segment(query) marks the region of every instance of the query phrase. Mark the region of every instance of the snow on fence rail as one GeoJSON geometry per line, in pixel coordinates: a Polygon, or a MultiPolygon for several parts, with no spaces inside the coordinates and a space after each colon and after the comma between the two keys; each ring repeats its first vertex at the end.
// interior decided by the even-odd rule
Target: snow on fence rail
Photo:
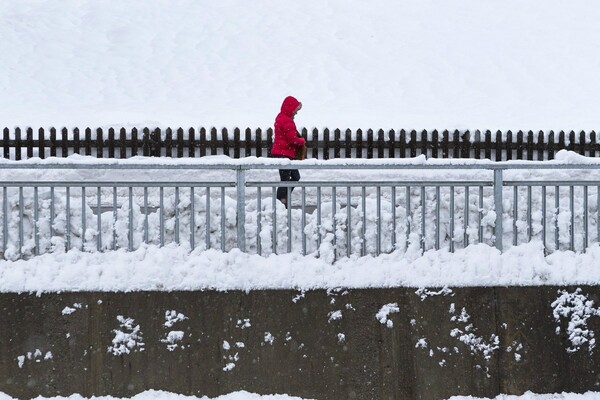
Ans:
{"type": "MultiPolygon", "coordinates": [[[[327,160],[333,158],[407,158],[423,155],[434,158],[461,158],[488,159],[498,161],[515,160],[552,160],[557,151],[565,149],[593,157],[600,153],[600,144],[596,132],[510,131],[503,132],[456,130],[452,131],[374,130],[307,129],[303,127],[300,132],[307,141],[309,157],[327,160]]],[[[146,127],[139,130],[135,128],[83,129],[48,129],[16,128],[12,131],[4,127],[0,143],[4,158],[18,160],[34,157],[46,158],[52,156],[66,157],[72,154],[90,155],[100,158],[127,158],[136,155],[178,157],[199,157],[222,154],[235,158],[251,156],[268,156],[272,142],[273,129],[227,129],[205,128],[151,129],[146,127]]]]}
{"type": "Polygon", "coordinates": [[[144,243],[163,245],[174,243],[194,249],[217,248],[226,251],[236,247],[244,251],[265,255],[290,252],[319,255],[331,261],[343,257],[446,248],[450,251],[473,244],[482,243],[502,249],[537,239],[547,251],[564,250],[583,251],[600,238],[600,180],[581,179],[592,172],[600,172],[600,164],[576,165],[549,163],[514,164],[509,163],[459,164],[337,164],[317,163],[180,165],[166,164],[42,164],[0,163],[2,170],[29,169],[113,170],[123,175],[133,170],[145,171],[175,169],[181,177],[186,171],[203,176],[203,180],[170,180],[92,181],[0,180],[2,195],[1,243],[3,257],[12,260],[58,250],[78,248],[84,251],[103,251],[124,248],[132,251],[144,243]],[[279,168],[286,169],[364,170],[400,172],[415,171],[410,179],[366,180],[336,180],[338,174],[330,174],[327,180],[282,183],[272,179],[248,179],[247,174],[279,168]],[[287,187],[292,206],[286,209],[275,197],[276,187],[287,187]],[[464,171],[474,179],[439,179],[453,171],[464,171]],[[428,179],[423,172],[433,170],[435,179],[428,179]],[[555,179],[565,172],[572,179],[555,179]],[[207,179],[216,170],[219,180],[207,179]],[[225,170],[232,178],[222,179],[225,170]],[[479,179],[486,173],[490,178],[479,179]]]}

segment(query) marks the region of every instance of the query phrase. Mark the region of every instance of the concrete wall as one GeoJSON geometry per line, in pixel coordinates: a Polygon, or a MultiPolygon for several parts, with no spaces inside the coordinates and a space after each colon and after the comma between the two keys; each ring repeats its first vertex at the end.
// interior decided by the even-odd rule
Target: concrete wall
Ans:
{"type": "MultiPolygon", "coordinates": [[[[555,321],[551,304],[558,296],[558,287],[526,287],[522,288],[459,288],[433,295],[406,288],[299,292],[291,290],[236,291],[101,293],[23,294],[0,294],[0,391],[19,398],[73,394],[129,396],[147,389],[161,389],[185,394],[214,396],[239,390],[261,393],[283,393],[317,399],[442,399],[458,394],[491,397],[501,393],[520,394],[527,390],[546,392],[600,390],[600,356],[585,343],[576,352],[567,352],[570,342],[564,330],[568,320],[555,321]],[[144,346],[132,347],[130,354],[114,355],[108,351],[117,330],[127,333],[116,318],[120,315],[134,319],[141,329],[144,346]],[[387,303],[397,303],[400,312],[388,314],[393,326],[381,323],[375,315],[387,303]],[[170,330],[182,331],[185,335],[172,352],[162,340],[170,330]],[[174,310],[188,317],[169,328],[165,327],[165,313],[174,310]],[[275,338],[272,343],[264,338],[267,332],[275,338]],[[223,370],[230,363],[235,365],[230,371],[223,370]],[[230,344],[229,351],[223,347],[224,340],[230,344]]],[[[581,293],[597,303],[600,287],[582,287],[581,293]]],[[[593,315],[587,320],[589,329],[600,329],[600,317],[593,315]]]]}

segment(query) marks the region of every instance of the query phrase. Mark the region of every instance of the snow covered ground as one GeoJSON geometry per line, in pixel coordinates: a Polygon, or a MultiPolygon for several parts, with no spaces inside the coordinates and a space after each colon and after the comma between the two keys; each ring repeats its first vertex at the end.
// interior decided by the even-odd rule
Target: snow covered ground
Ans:
{"type": "Polygon", "coordinates": [[[343,1],[214,2],[187,0],[173,2],[124,0],[117,3],[72,0],[57,2],[8,0],[0,2],[0,126],[107,126],[138,125],[270,127],[285,95],[295,95],[305,104],[297,122],[306,127],[481,129],[599,129],[598,107],[600,47],[600,4],[592,0],[559,1],[517,0],[494,2],[467,0],[456,2],[423,1],[413,2],[381,1],[349,4],[343,1]]]}
{"type": "MultiPolygon", "coordinates": [[[[589,392],[582,394],[563,393],[557,394],[536,394],[528,392],[520,396],[502,395],[495,398],[497,400],[596,400],[600,399],[600,392],[589,392]]],[[[303,400],[299,398],[285,395],[259,395],[241,391],[211,399],[214,400],[303,400]]],[[[160,391],[147,391],[130,398],[133,400],[212,400],[206,397],[197,398],[199,397],[186,396],[160,391]]],[[[67,397],[53,397],[52,400],[84,400],[85,398],[79,395],[74,395],[67,397]]],[[[454,396],[448,400],[486,400],[469,396],[454,396]]],[[[94,397],[95,400],[118,400],[118,398],[107,396],[94,397]]],[[[0,392],[0,400],[14,400],[13,398],[0,392]]],[[[47,399],[48,398],[38,397],[39,400],[47,399]]]]}

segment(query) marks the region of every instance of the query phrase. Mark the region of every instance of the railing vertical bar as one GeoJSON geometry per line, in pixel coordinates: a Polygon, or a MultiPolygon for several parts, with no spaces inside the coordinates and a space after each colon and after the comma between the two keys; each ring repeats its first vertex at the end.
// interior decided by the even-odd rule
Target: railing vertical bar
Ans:
{"type": "Polygon", "coordinates": [[[405,218],[406,222],[406,240],[405,249],[408,249],[409,239],[410,239],[411,227],[412,218],[411,205],[411,201],[410,186],[408,186],[407,185],[405,194],[406,200],[405,198],[406,208],[406,214],[405,218]]]}
{"type": "Polygon", "coordinates": [[[81,202],[82,214],[81,219],[82,217],[81,224],[82,227],[81,232],[81,250],[83,251],[85,250],[85,246],[86,224],[86,190],[85,186],[82,186],[81,191],[81,202]]]}
{"type": "MultiPolygon", "coordinates": [[[[277,202],[276,193],[276,188],[274,185],[272,188],[272,254],[277,254],[277,225],[276,200],[277,202]]],[[[320,204],[319,200],[318,203],[320,204]]]]}
{"type": "Polygon", "coordinates": [[[66,247],[67,251],[71,249],[70,242],[70,232],[71,234],[70,225],[70,187],[67,186],[66,189],[66,236],[67,234],[66,243],[66,247]]]}
{"type": "MultiPolygon", "coordinates": [[[[174,235],[176,244],[180,244],[180,237],[179,233],[180,229],[180,221],[179,200],[179,188],[177,185],[175,188],[175,199],[174,203],[175,211],[175,230],[174,235]]],[[[223,215],[223,208],[221,211],[223,215]]],[[[179,145],[180,149],[181,151],[181,145],[180,147],[179,145]]]]}
{"type": "Polygon", "coordinates": [[[302,246],[302,255],[306,255],[307,251],[306,250],[306,234],[304,230],[306,225],[306,189],[303,185],[301,189],[302,195],[302,203],[301,205],[302,209],[301,224],[302,246]]]}
{"type": "Polygon", "coordinates": [[[195,249],[195,194],[195,189],[192,185],[192,187],[190,187],[190,247],[192,251],[195,249]]]}
{"type": "Polygon", "coordinates": [[[570,201],[570,250],[574,252],[574,232],[575,228],[574,221],[575,216],[574,215],[575,208],[574,207],[574,187],[572,184],[570,187],[570,197],[569,195],[570,201]]]}
{"type": "Polygon", "coordinates": [[[346,220],[347,218],[346,227],[346,252],[348,258],[351,254],[351,233],[352,229],[351,216],[351,187],[347,186],[346,198],[347,208],[347,213],[346,220]]]}
{"type": "Polygon", "coordinates": [[[101,252],[102,248],[102,227],[101,198],[101,188],[99,185],[97,188],[97,251],[101,252]]]}
{"type": "Polygon", "coordinates": [[[261,236],[260,236],[262,228],[262,222],[261,224],[262,214],[262,199],[261,186],[257,187],[257,228],[256,232],[257,240],[257,251],[258,255],[262,255],[261,236]]]}
{"type": "Polygon", "coordinates": [[[527,189],[527,237],[528,243],[531,242],[532,238],[532,186],[528,184],[527,189]]]}
{"type": "Polygon", "coordinates": [[[435,224],[435,249],[439,251],[440,245],[440,223],[441,225],[440,218],[440,186],[435,187],[436,191],[436,195],[435,224]]]}
{"type": "Polygon", "coordinates": [[[148,234],[149,225],[148,224],[148,187],[144,186],[144,215],[145,213],[144,220],[144,243],[148,244],[149,239],[148,234]]]}
{"type": "Polygon", "coordinates": [[[449,249],[451,253],[454,252],[454,230],[455,220],[454,199],[454,186],[450,186],[450,206],[449,204],[450,210],[450,238],[449,249]]]}
{"type": "Polygon", "coordinates": [[[483,243],[483,228],[482,224],[483,214],[483,197],[484,193],[483,186],[479,186],[479,195],[478,202],[479,200],[478,209],[479,207],[478,214],[478,243],[483,243]]]}
{"type": "Polygon", "coordinates": [[[55,214],[54,193],[54,187],[51,187],[50,190],[50,237],[51,239],[54,235],[54,225],[55,214]]]}
{"type": "Polygon", "coordinates": [[[396,220],[396,187],[392,186],[391,190],[392,204],[392,239],[391,237],[392,245],[392,251],[396,250],[397,245],[396,247],[397,242],[396,237],[396,229],[397,225],[396,220]]]}
{"type": "Polygon", "coordinates": [[[469,237],[468,233],[469,223],[469,217],[470,195],[470,190],[469,186],[465,186],[464,191],[465,189],[465,202],[463,228],[464,228],[463,239],[463,246],[466,247],[469,245],[469,237]]]}
{"type": "Polygon", "coordinates": [[[286,189],[287,191],[287,225],[287,252],[289,253],[291,252],[292,242],[292,212],[291,214],[292,208],[291,187],[288,186],[286,189]]]}
{"type": "Polygon", "coordinates": [[[206,187],[206,225],[205,246],[207,250],[211,248],[210,231],[211,233],[211,215],[210,202],[211,196],[210,191],[210,187],[206,187]]]}
{"type": "Polygon", "coordinates": [[[588,210],[588,186],[584,184],[583,188],[584,194],[584,200],[583,204],[584,210],[584,241],[583,252],[587,252],[586,251],[589,245],[589,232],[588,221],[589,217],[588,210]]]}
{"type": "Polygon", "coordinates": [[[34,239],[35,247],[34,252],[35,256],[40,254],[39,245],[39,240],[38,223],[39,219],[38,202],[38,186],[34,187],[34,225],[33,223],[34,231],[34,239]]]}
{"type": "Polygon", "coordinates": [[[495,246],[498,250],[503,251],[503,183],[503,170],[494,170],[494,203],[496,215],[495,226],[495,246]]]}
{"type": "Polygon", "coordinates": [[[321,204],[321,187],[317,185],[317,229],[318,233],[317,238],[317,248],[319,249],[321,245],[321,239],[322,241],[321,232],[322,215],[321,204]]]}
{"type": "Polygon", "coordinates": [[[558,220],[560,208],[559,191],[560,191],[559,186],[555,186],[555,219],[554,228],[555,250],[559,250],[559,231],[558,220]]]}
{"type": "Polygon", "coordinates": [[[23,194],[23,188],[21,185],[19,188],[19,255],[22,256],[22,248],[24,244],[24,234],[23,221],[24,217],[23,212],[23,205],[24,201],[23,194]]]}
{"type": "Polygon", "coordinates": [[[542,239],[544,250],[547,251],[547,245],[546,241],[547,233],[547,226],[546,228],[547,220],[547,199],[546,186],[541,186],[542,192],[542,239]]]}
{"type": "Polygon", "coordinates": [[[361,246],[361,255],[364,256],[366,255],[366,221],[367,223],[366,216],[366,186],[363,185],[361,188],[361,195],[362,217],[361,240],[362,245],[361,246]]]}
{"type": "Polygon", "coordinates": [[[381,209],[381,187],[377,185],[376,190],[376,194],[377,216],[377,234],[376,251],[376,255],[380,255],[381,253],[381,220],[382,216],[381,209]]]}
{"type": "Polygon", "coordinates": [[[113,198],[112,209],[113,213],[112,234],[112,249],[114,250],[117,248],[116,243],[116,234],[117,212],[117,188],[113,186],[113,198]]]}
{"type": "Polygon", "coordinates": [[[4,254],[6,253],[8,241],[8,200],[7,191],[8,189],[5,185],[3,188],[3,250],[4,254]]]}
{"type": "MultiPolygon", "coordinates": [[[[159,235],[160,239],[159,243],[160,247],[163,247],[165,242],[164,239],[165,234],[164,213],[164,187],[160,186],[162,187],[159,187],[159,235]]],[[[207,214],[208,216],[208,212],[207,210],[207,214]]]]}
{"type": "Polygon", "coordinates": [[[225,230],[225,187],[221,187],[221,251],[223,251],[224,252],[226,248],[225,243],[225,237],[226,239],[225,230]]]}
{"type": "Polygon", "coordinates": [[[426,205],[425,201],[426,191],[426,187],[422,186],[420,191],[421,211],[421,241],[420,239],[421,247],[422,254],[425,250],[426,225],[426,205]]]}
{"type": "Polygon", "coordinates": [[[517,222],[518,218],[518,186],[514,186],[513,189],[513,225],[513,246],[516,246],[518,242],[517,222]]]}
{"type": "Polygon", "coordinates": [[[128,189],[128,200],[129,210],[128,235],[128,247],[129,251],[133,251],[133,187],[130,186],[128,189]]]}
{"type": "Polygon", "coordinates": [[[600,243],[600,186],[597,186],[597,203],[596,201],[597,207],[597,220],[596,218],[597,224],[596,222],[597,228],[597,235],[596,240],[597,238],[597,243],[600,243]]]}
{"type": "Polygon", "coordinates": [[[237,238],[236,243],[238,248],[243,252],[246,250],[246,239],[245,222],[246,218],[245,214],[246,208],[246,188],[245,169],[240,168],[236,170],[236,234],[237,238]]]}
{"type": "Polygon", "coordinates": [[[336,232],[337,228],[336,223],[337,199],[336,188],[334,185],[332,188],[332,206],[331,213],[332,223],[333,243],[332,241],[334,256],[334,261],[337,257],[337,237],[336,232]]]}

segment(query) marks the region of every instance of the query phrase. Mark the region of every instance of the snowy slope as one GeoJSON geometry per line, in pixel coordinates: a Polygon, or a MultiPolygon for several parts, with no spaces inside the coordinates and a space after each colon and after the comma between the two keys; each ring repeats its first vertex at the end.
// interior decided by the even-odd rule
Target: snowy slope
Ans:
{"type": "Polygon", "coordinates": [[[51,2],[7,0],[0,3],[0,126],[104,126],[113,125],[270,126],[284,96],[292,93],[305,103],[297,123],[309,127],[433,128],[598,129],[600,118],[598,111],[600,44],[600,4],[592,0],[557,1],[513,0],[486,3],[477,0],[400,2],[388,0],[370,2],[320,1],[209,2],[200,0],[99,2],[90,0],[51,2]]]}

